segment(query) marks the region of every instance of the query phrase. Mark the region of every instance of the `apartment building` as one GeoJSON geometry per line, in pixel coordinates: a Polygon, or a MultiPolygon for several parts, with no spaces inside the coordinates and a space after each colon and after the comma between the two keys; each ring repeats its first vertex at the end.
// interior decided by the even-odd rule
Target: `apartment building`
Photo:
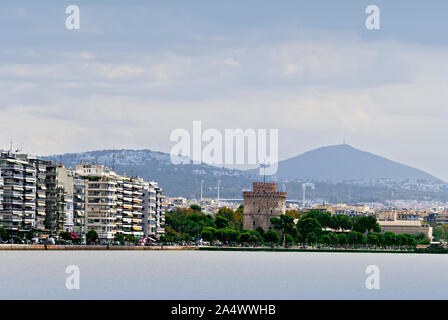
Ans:
{"type": "Polygon", "coordinates": [[[360,216],[365,216],[374,214],[373,210],[372,210],[367,206],[351,206],[343,204],[338,204],[333,208],[334,214],[338,215],[342,214],[343,215],[347,215],[351,217],[360,216]]]}
{"type": "Polygon", "coordinates": [[[3,205],[3,178],[1,172],[1,167],[0,170],[0,212],[2,211],[3,205]]]}
{"type": "Polygon", "coordinates": [[[100,239],[112,241],[117,232],[139,238],[151,235],[157,238],[164,233],[165,215],[165,198],[161,189],[156,182],[145,182],[142,178],[119,175],[103,165],[83,164],[76,166],[76,170],[67,169],[63,165],[22,154],[16,154],[9,152],[1,152],[0,157],[0,226],[12,231],[22,232],[31,231],[36,231],[43,236],[54,236],[63,231],[70,231],[82,237],[90,230],[96,230],[100,239]]]}
{"type": "Polygon", "coordinates": [[[144,181],[139,178],[133,178],[120,175],[117,178],[117,189],[116,194],[117,200],[117,219],[116,224],[118,233],[122,233],[124,235],[130,235],[140,239],[144,236],[143,227],[143,203],[144,199],[143,197],[144,181]]]}
{"type": "Polygon", "coordinates": [[[165,233],[165,223],[166,201],[163,191],[156,182],[146,182],[144,186],[143,193],[143,213],[144,211],[143,220],[144,237],[149,237],[158,238],[165,233]]]}
{"type": "Polygon", "coordinates": [[[74,170],[66,169],[63,165],[59,165],[56,169],[56,179],[57,187],[56,187],[58,198],[57,213],[57,217],[60,221],[60,226],[64,232],[65,231],[73,232],[78,235],[83,235],[85,232],[85,188],[84,184],[85,182],[74,170]]]}
{"type": "Polygon", "coordinates": [[[448,224],[448,211],[444,211],[440,212],[431,212],[427,214],[428,215],[424,217],[424,221],[427,223],[437,226],[439,226],[443,224],[448,224]]]}
{"type": "Polygon", "coordinates": [[[101,240],[113,241],[117,230],[116,220],[117,218],[117,173],[102,165],[86,164],[76,165],[76,174],[85,179],[85,207],[86,233],[91,230],[95,230],[101,240]]]}
{"type": "Polygon", "coordinates": [[[46,185],[47,167],[45,163],[39,161],[35,161],[36,173],[36,229],[42,232],[46,232],[46,221],[48,224],[48,220],[46,218],[46,207],[47,189],[46,185]]]}
{"type": "Polygon", "coordinates": [[[34,230],[36,226],[36,169],[32,163],[28,161],[26,155],[18,155],[8,152],[2,152],[0,155],[0,168],[3,181],[3,197],[0,213],[0,225],[6,229],[16,231],[25,231],[34,230]]]}

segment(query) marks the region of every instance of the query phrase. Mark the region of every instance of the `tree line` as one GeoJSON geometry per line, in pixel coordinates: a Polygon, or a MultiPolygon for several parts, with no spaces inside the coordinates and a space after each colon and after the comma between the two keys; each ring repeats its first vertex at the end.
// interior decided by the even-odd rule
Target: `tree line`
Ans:
{"type": "Polygon", "coordinates": [[[352,217],[345,215],[332,215],[328,212],[322,212],[314,210],[302,214],[294,210],[288,210],[283,216],[271,218],[273,229],[265,230],[259,227],[255,230],[249,230],[243,229],[243,204],[235,211],[229,208],[220,208],[215,217],[203,213],[200,205],[193,205],[189,208],[178,208],[166,214],[166,220],[165,235],[160,238],[162,242],[188,242],[202,240],[212,243],[218,241],[225,244],[273,245],[317,245],[335,247],[350,245],[357,246],[396,246],[413,247],[417,244],[430,244],[424,233],[414,236],[410,234],[395,234],[391,232],[381,233],[381,229],[374,216],[358,216],[352,217]]]}

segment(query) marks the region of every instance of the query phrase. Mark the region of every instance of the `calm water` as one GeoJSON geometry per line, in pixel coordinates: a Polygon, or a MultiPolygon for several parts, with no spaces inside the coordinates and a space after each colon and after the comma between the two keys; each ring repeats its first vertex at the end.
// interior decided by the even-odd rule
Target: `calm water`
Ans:
{"type": "Polygon", "coordinates": [[[448,267],[448,255],[379,254],[272,252],[141,251],[97,252],[79,251],[64,252],[60,251],[0,251],[0,299],[205,299],[408,299],[448,299],[448,278],[446,274],[448,267]],[[65,271],[67,265],[77,265],[80,270],[80,290],[68,290],[65,285],[67,275],[65,271]],[[380,270],[380,290],[367,290],[365,284],[367,276],[365,270],[368,265],[377,265],[380,270]]]}

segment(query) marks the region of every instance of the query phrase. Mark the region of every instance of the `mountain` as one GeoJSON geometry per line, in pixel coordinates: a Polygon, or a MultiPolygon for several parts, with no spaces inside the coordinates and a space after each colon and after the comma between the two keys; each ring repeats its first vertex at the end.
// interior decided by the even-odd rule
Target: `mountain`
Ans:
{"type": "Polygon", "coordinates": [[[277,176],[281,179],[306,180],[319,181],[339,181],[393,179],[398,180],[423,180],[437,182],[441,182],[441,180],[425,172],[397,162],[389,160],[380,156],[367,152],[356,149],[346,144],[318,148],[304,153],[295,157],[279,162],[277,176]]]}
{"type": "MultiPolygon", "coordinates": [[[[424,172],[351,147],[346,144],[315,149],[293,158],[279,162],[279,169],[277,177],[266,177],[267,181],[279,181],[279,188],[284,188],[288,195],[288,199],[302,199],[300,184],[305,181],[314,182],[314,188],[307,189],[307,198],[335,203],[380,202],[399,199],[448,201],[448,189],[447,184],[424,172]]],[[[242,189],[250,189],[253,181],[262,181],[258,169],[243,171],[217,167],[204,164],[190,164],[176,165],[171,162],[169,154],[150,150],[141,150],[124,149],[120,150],[102,150],[40,157],[62,163],[67,167],[75,168],[78,163],[85,162],[103,164],[110,167],[114,167],[116,172],[132,176],[139,176],[147,180],[156,180],[168,196],[181,196],[199,199],[201,182],[203,180],[203,197],[214,199],[217,195],[217,183],[221,181],[220,194],[221,198],[242,198],[242,189]]]]}
{"type": "Polygon", "coordinates": [[[75,168],[77,164],[84,162],[102,164],[115,169],[117,173],[132,176],[138,176],[143,178],[148,181],[157,181],[164,190],[167,195],[174,196],[182,196],[190,198],[199,198],[201,181],[204,180],[203,197],[216,197],[217,193],[217,183],[220,179],[222,186],[220,190],[222,196],[233,197],[241,197],[241,192],[242,188],[249,188],[252,181],[257,178],[247,173],[242,171],[216,167],[205,164],[190,164],[176,165],[171,162],[169,154],[145,149],[139,150],[123,149],[121,150],[103,150],[78,153],[68,153],[59,155],[43,156],[41,158],[62,163],[68,168],[75,168]]]}

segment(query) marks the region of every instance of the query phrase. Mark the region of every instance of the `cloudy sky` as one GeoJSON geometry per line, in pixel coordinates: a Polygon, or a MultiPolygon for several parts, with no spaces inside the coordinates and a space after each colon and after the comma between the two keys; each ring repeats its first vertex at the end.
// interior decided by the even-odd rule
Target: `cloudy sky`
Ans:
{"type": "Polygon", "coordinates": [[[446,141],[448,130],[448,19],[448,1],[348,1],[195,0],[169,1],[58,1],[4,1],[0,14],[0,148],[8,149],[11,141],[26,152],[40,155],[114,148],[145,148],[169,152],[173,144],[168,137],[175,128],[192,129],[192,120],[201,120],[204,128],[279,128],[279,158],[284,159],[317,147],[345,142],[357,148],[408,164],[448,180],[448,150],[446,141]],[[65,8],[71,4],[79,5],[81,21],[80,30],[67,30],[65,8]],[[380,30],[367,30],[365,7],[374,3],[380,7],[380,30]]]}

